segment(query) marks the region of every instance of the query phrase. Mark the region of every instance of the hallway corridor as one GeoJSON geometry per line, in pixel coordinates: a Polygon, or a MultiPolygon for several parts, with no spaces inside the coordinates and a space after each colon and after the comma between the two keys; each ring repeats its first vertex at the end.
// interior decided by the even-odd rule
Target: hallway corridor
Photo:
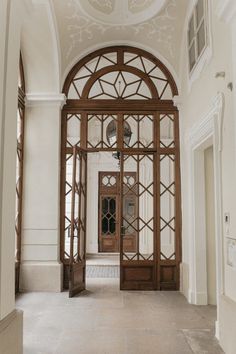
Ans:
{"type": "Polygon", "coordinates": [[[24,354],[132,354],[149,354],[153,353],[162,354],[218,354],[223,353],[214,337],[214,324],[216,316],[215,306],[195,306],[189,305],[183,296],[177,292],[142,292],[119,291],[119,280],[114,278],[87,278],[87,291],[77,297],[69,299],[67,292],[59,293],[26,293],[18,296],[16,305],[24,311],[24,354]]]}

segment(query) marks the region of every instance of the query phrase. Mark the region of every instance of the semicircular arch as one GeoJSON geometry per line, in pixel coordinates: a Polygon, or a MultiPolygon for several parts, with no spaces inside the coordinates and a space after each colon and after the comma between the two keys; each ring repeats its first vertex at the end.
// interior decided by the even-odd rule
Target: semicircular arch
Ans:
{"type": "Polygon", "coordinates": [[[142,98],[150,99],[148,98],[159,99],[158,92],[155,85],[150,78],[146,75],[140,70],[134,67],[128,68],[124,66],[115,67],[111,66],[102,69],[95,73],[88,81],[84,87],[81,98],[94,98],[91,94],[92,90],[97,91],[95,87],[99,85],[100,89],[100,95],[98,92],[95,98],[106,96],[115,99],[122,98],[120,99],[132,98],[133,96],[137,96],[137,98],[142,98]]]}
{"type": "MultiPolygon", "coordinates": [[[[65,93],[68,99],[74,99],[89,98],[89,90],[98,79],[98,87],[100,86],[102,93],[103,91],[103,86],[99,81],[101,76],[111,72],[129,72],[139,77],[141,81],[137,80],[137,86],[133,85],[134,93],[129,96],[135,96],[135,90],[145,82],[151,93],[151,97],[149,98],[160,100],[171,100],[174,96],[178,95],[178,90],[174,79],[170,72],[162,62],[153,55],[144,50],[128,46],[114,46],[97,50],[81,59],[70,71],[65,81],[63,88],[63,93],[65,93]]],[[[107,85],[113,86],[113,91],[117,90],[113,82],[106,82],[107,85]]],[[[129,88],[131,87],[131,83],[129,83],[129,88]]],[[[97,97],[99,94],[93,96],[97,97]]],[[[115,98],[121,98],[113,96],[115,98]]]]}

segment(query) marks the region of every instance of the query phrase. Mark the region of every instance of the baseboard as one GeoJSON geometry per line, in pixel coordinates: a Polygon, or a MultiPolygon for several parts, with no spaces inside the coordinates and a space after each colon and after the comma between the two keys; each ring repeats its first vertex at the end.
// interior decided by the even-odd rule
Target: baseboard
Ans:
{"type": "Polygon", "coordinates": [[[199,292],[195,293],[195,305],[208,305],[208,296],[206,292],[199,292]]]}
{"type": "Polygon", "coordinates": [[[207,305],[208,303],[208,298],[207,293],[203,292],[193,292],[190,288],[188,291],[188,301],[190,304],[199,305],[207,305]]]}
{"type": "Polygon", "coordinates": [[[62,285],[63,269],[62,265],[58,262],[24,262],[21,264],[20,277],[20,291],[23,292],[36,291],[41,292],[39,291],[46,292],[62,292],[62,285]]]}
{"type": "Polygon", "coordinates": [[[219,321],[217,321],[219,320],[215,321],[215,337],[219,340],[220,339],[219,328],[219,321]]]}
{"type": "Polygon", "coordinates": [[[19,310],[13,310],[10,314],[0,321],[0,352],[6,354],[23,354],[23,311],[19,310]]]}
{"type": "Polygon", "coordinates": [[[194,298],[193,293],[191,289],[188,289],[188,298],[187,298],[189,303],[192,304],[194,304],[194,298]]]}

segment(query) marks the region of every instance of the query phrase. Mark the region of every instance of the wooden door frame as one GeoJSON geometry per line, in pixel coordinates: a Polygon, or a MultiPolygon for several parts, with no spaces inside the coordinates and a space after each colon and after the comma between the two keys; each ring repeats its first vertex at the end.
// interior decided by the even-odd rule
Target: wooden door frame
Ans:
{"type": "MultiPolygon", "coordinates": [[[[137,75],[146,83],[152,94],[152,98],[142,100],[138,99],[126,100],[120,98],[112,100],[110,99],[89,99],[89,91],[93,84],[100,76],[112,71],[110,67],[99,70],[89,78],[84,88],[81,96],[76,99],[69,98],[62,111],[62,141],[61,148],[62,150],[61,167],[61,259],[62,263],[65,263],[64,252],[64,226],[65,211],[64,207],[65,187],[65,159],[67,154],[71,154],[72,147],[66,147],[66,125],[68,115],[79,115],[81,123],[81,136],[80,147],[89,153],[101,151],[118,151],[121,153],[146,153],[155,154],[156,163],[155,171],[156,191],[157,195],[160,187],[160,173],[158,173],[158,165],[160,170],[160,162],[161,156],[165,155],[169,157],[174,155],[175,169],[175,259],[161,259],[160,240],[160,217],[157,205],[155,211],[157,218],[154,227],[156,231],[155,248],[155,262],[156,272],[160,277],[157,282],[156,288],[163,290],[179,290],[179,267],[181,260],[181,206],[180,173],[179,138],[179,121],[178,110],[175,106],[172,99],[163,99],[162,95],[157,92],[151,80],[147,79],[148,74],[124,65],[124,52],[128,52],[147,59],[155,65],[165,74],[173,96],[177,96],[178,92],[177,87],[172,76],[166,67],[156,58],[150,54],[140,49],[126,46],[120,46],[101,49],[90,54],[74,66],[68,75],[63,88],[64,94],[68,96],[69,91],[77,72],[88,62],[97,56],[101,56],[112,51],[117,52],[117,62],[113,70],[128,71],[137,75]],[[152,148],[128,148],[123,145],[123,114],[143,115],[153,115],[154,119],[153,133],[154,145],[152,148]],[[106,145],[98,146],[88,146],[88,114],[97,115],[112,114],[117,116],[118,126],[116,147],[110,147],[106,145]],[[174,146],[160,146],[160,115],[169,115],[173,115],[174,127],[174,146]]],[[[156,200],[160,202],[160,194],[156,200]]]]}
{"type": "MultiPolygon", "coordinates": [[[[157,216],[155,223],[156,233],[155,241],[154,266],[156,277],[154,288],[148,287],[147,290],[155,289],[158,290],[178,290],[180,285],[180,264],[182,255],[181,254],[181,206],[180,183],[180,173],[179,140],[177,137],[179,136],[178,117],[178,112],[176,107],[172,106],[172,111],[169,106],[169,113],[173,114],[175,118],[175,127],[174,131],[175,137],[175,147],[166,147],[162,148],[158,147],[151,149],[110,148],[101,149],[97,148],[96,149],[90,148],[92,149],[85,148],[86,153],[90,153],[100,151],[118,151],[121,153],[135,154],[140,153],[142,154],[147,153],[154,154],[156,157],[156,165],[155,169],[156,179],[156,204],[160,205],[160,197],[157,192],[160,181],[160,172],[158,174],[158,169],[160,170],[160,158],[162,155],[175,156],[175,182],[176,186],[175,207],[176,222],[175,239],[176,244],[175,247],[176,256],[175,260],[168,260],[170,259],[161,260],[160,251],[160,208],[157,207],[155,212],[157,216]],[[167,276],[170,281],[163,281],[167,276]]],[[[154,110],[152,113],[155,118],[154,131],[156,143],[157,145],[159,130],[157,127],[157,123],[160,119],[160,114],[166,114],[166,110],[158,111],[154,110]]],[[[121,113],[121,109],[119,112],[119,116],[126,114],[126,111],[121,113]]],[[[145,110],[141,110],[138,114],[146,114],[145,110]]],[[[66,106],[63,111],[65,116],[67,113],[66,106]]],[[[85,112],[83,114],[84,117],[92,111],[89,111],[89,113],[85,112]]],[[[71,148],[68,148],[63,151],[71,151],[71,148]]],[[[119,138],[121,141],[121,134],[118,133],[119,138]]],[[[119,238],[121,241],[121,237],[119,234],[119,238]]]]}

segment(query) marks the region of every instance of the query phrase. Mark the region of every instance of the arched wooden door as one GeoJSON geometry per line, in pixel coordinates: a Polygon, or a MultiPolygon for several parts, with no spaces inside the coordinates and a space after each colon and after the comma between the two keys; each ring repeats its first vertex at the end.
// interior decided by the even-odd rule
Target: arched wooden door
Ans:
{"type": "Polygon", "coordinates": [[[137,48],[117,46],[99,50],[82,59],[70,72],[64,85],[63,91],[67,96],[67,102],[62,111],[62,161],[61,206],[61,260],[64,265],[64,287],[69,285],[71,262],[77,263],[77,259],[70,254],[71,244],[70,232],[75,220],[71,213],[72,183],[72,174],[73,146],[82,149],[87,154],[102,151],[116,153],[119,158],[120,166],[119,205],[120,273],[120,289],[142,289],[146,290],[157,289],[179,289],[179,266],[181,259],[181,213],[180,190],[179,134],[178,111],[173,102],[173,96],[179,94],[172,76],[165,66],[151,54],[137,48]],[[136,250],[127,249],[124,242],[126,235],[132,231],[137,235],[136,250]],[[127,194],[137,202],[136,216],[131,218],[125,202],[127,194]],[[110,141],[107,136],[107,127],[112,121],[116,132],[110,141]],[[127,123],[132,131],[128,143],[125,134],[127,123]],[[126,177],[129,172],[135,173],[136,178],[132,183],[126,177]]]}

